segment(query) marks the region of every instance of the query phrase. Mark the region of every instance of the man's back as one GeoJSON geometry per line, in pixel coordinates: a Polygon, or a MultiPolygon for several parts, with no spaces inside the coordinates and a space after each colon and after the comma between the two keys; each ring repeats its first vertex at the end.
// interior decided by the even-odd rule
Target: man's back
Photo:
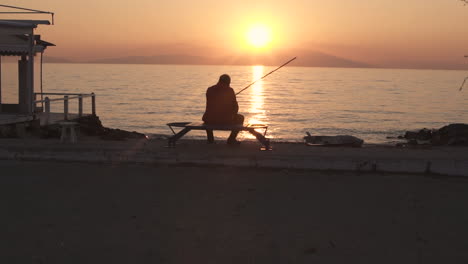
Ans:
{"type": "Polygon", "coordinates": [[[238,105],[235,94],[233,89],[227,85],[223,85],[219,83],[207,89],[206,96],[206,110],[203,116],[203,121],[208,124],[230,124],[234,123],[236,115],[238,111],[238,105]]]}

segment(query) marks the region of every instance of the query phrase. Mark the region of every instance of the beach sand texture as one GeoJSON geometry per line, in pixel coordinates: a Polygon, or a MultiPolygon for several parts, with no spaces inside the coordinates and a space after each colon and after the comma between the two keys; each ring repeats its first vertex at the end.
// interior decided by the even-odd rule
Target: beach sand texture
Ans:
{"type": "Polygon", "coordinates": [[[123,164],[100,164],[37,162],[0,160],[2,170],[0,188],[2,215],[0,219],[0,263],[315,263],[466,263],[468,259],[466,238],[468,234],[468,214],[466,208],[468,182],[466,178],[454,177],[429,177],[417,175],[332,172],[315,172],[304,170],[237,168],[231,167],[152,166],[123,164]]]}

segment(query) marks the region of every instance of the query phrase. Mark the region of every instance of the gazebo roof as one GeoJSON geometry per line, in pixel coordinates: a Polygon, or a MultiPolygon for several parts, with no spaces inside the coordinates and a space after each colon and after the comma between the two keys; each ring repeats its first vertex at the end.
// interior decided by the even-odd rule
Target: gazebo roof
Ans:
{"type": "MultiPolygon", "coordinates": [[[[0,56],[18,56],[27,55],[29,51],[28,45],[26,44],[24,45],[17,45],[13,46],[9,45],[0,45],[0,56]]],[[[40,45],[40,44],[34,46],[34,53],[36,53],[41,52],[45,50],[47,46],[55,46],[54,44],[50,45],[40,45]]]]}
{"type": "Polygon", "coordinates": [[[19,56],[28,54],[28,48],[27,44],[23,45],[0,45],[0,56],[19,56]]]}
{"type": "Polygon", "coordinates": [[[9,20],[0,19],[0,27],[4,27],[5,26],[9,27],[26,28],[35,28],[40,24],[46,25],[50,25],[50,22],[46,20],[17,20],[7,19],[9,20]]]}
{"type": "MultiPolygon", "coordinates": [[[[46,20],[0,20],[0,56],[19,56],[28,54],[30,49],[27,34],[32,34],[34,28],[36,28],[38,24],[50,25],[50,22],[46,20]]],[[[41,52],[48,46],[55,46],[54,44],[41,40],[40,36],[36,35],[33,49],[34,53],[41,52]]]]}

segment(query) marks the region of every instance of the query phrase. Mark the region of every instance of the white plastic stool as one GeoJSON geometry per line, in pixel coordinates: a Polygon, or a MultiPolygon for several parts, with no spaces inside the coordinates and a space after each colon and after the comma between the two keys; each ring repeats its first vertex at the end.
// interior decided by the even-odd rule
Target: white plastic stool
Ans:
{"type": "Polygon", "coordinates": [[[60,122],[59,124],[61,127],[61,137],[60,139],[62,143],[69,139],[71,143],[75,143],[77,142],[77,138],[75,130],[75,127],[79,124],[76,122],[60,122]],[[69,132],[69,135],[67,135],[67,128],[69,132]]]}

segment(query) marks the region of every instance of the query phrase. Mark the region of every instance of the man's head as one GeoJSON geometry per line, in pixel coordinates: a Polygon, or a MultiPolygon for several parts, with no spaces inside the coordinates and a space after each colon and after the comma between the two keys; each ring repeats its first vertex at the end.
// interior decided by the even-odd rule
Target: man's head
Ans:
{"type": "Polygon", "coordinates": [[[231,79],[229,75],[225,74],[224,74],[220,76],[219,79],[219,83],[224,84],[229,86],[231,81],[231,79]]]}

